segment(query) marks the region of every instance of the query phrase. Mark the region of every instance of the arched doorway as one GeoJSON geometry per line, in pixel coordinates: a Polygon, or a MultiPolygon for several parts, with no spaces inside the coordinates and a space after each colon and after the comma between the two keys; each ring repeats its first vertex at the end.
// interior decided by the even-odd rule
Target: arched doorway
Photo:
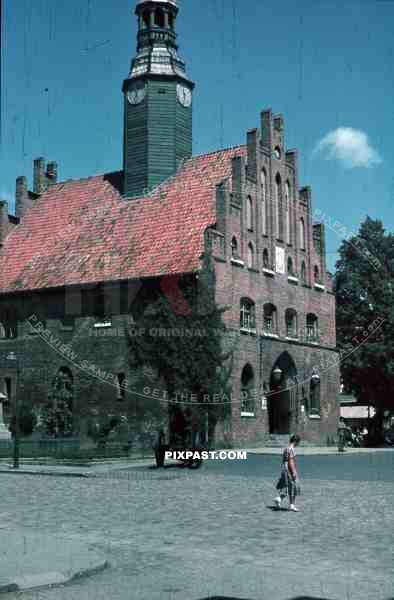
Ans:
{"type": "Polygon", "coordinates": [[[269,430],[271,434],[289,434],[295,422],[296,412],[297,384],[297,370],[294,361],[289,353],[286,351],[279,356],[272,369],[270,379],[270,393],[268,397],[269,430]]]}

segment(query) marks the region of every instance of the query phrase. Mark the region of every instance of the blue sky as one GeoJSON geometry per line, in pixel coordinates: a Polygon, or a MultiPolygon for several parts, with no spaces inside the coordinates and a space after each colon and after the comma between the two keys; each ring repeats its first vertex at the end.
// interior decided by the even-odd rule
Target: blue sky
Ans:
{"type": "MultiPolygon", "coordinates": [[[[289,148],[298,147],[300,154],[300,185],[311,184],[315,207],[353,231],[367,214],[383,220],[386,228],[393,230],[394,176],[394,34],[394,2],[367,0],[329,0],[266,2],[259,0],[182,0],[178,26],[180,53],[187,61],[188,73],[196,83],[194,102],[194,153],[201,153],[245,142],[246,129],[259,126],[259,113],[264,108],[271,107],[285,116],[286,143],[289,148]]],[[[32,186],[32,160],[39,155],[59,162],[60,179],[78,178],[122,168],[122,104],[121,85],[135,51],[136,20],[133,14],[135,0],[67,0],[5,0],[5,17],[3,47],[3,102],[0,177],[0,196],[13,201],[15,178],[24,173],[32,186]]],[[[334,231],[327,230],[327,245],[331,266],[341,238],[334,231]]]]}

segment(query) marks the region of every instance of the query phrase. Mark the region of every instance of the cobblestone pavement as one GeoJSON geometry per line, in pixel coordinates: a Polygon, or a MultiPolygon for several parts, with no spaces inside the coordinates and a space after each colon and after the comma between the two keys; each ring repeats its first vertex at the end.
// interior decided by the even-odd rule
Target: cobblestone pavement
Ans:
{"type": "MultiPolygon", "coordinates": [[[[394,502],[393,454],[385,453],[371,459],[367,457],[302,457],[302,495],[298,502],[302,512],[296,514],[272,509],[273,484],[278,468],[278,457],[255,456],[242,463],[206,463],[200,471],[135,469],[114,473],[109,477],[86,479],[1,475],[1,527],[17,526],[89,541],[105,554],[111,565],[108,570],[94,577],[60,589],[25,592],[22,600],[199,600],[220,596],[233,599],[268,600],[290,600],[300,596],[331,600],[387,600],[393,596],[394,582],[393,540],[394,502]]],[[[6,600],[15,600],[19,594],[4,594],[6,600]]]]}

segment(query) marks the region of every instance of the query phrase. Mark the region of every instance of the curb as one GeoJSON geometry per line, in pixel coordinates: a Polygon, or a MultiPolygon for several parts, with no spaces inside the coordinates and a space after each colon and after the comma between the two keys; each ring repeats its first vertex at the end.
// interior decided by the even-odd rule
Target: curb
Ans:
{"type": "Polygon", "coordinates": [[[93,477],[93,473],[77,472],[70,473],[59,471],[47,471],[35,470],[33,471],[21,469],[15,469],[11,468],[7,469],[0,469],[0,474],[30,475],[34,476],[37,475],[45,476],[62,477],[85,478],[93,477]]]}
{"type": "Polygon", "coordinates": [[[71,575],[66,575],[60,572],[49,572],[36,575],[30,575],[15,577],[13,581],[6,581],[0,582],[0,594],[5,593],[23,591],[40,588],[46,588],[59,586],[63,586],[77,580],[94,575],[109,567],[109,563],[106,559],[98,562],[94,565],[76,572],[71,575]]]}

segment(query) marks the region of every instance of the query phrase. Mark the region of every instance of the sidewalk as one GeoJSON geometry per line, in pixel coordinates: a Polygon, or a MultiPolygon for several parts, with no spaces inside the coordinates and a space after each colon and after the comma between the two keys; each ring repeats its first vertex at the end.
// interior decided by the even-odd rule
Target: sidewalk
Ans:
{"type": "Polygon", "coordinates": [[[59,536],[49,536],[21,529],[6,529],[8,524],[3,521],[0,527],[0,546],[1,550],[0,571],[0,593],[19,591],[40,587],[61,585],[78,578],[91,575],[105,568],[109,563],[95,550],[77,540],[73,540],[59,536]]]}
{"type": "MultiPolygon", "coordinates": [[[[42,462],[20,459],[20,468],[16,470],[12,468],[11,462],[0,461],[0,474],[31,475],[41,475],[63,477],[77,477],[84,478],[101,476],[116,471],[144,468],[155,467],[155,459],[153,454],[151,458],[134,458],[103,461],[94,461],[84,464],[64,464],[63,460],[56,464],[46,464],[45,459],[42,462]]],[[[299,456],[340,455],[336,447],[303,447],[302,445],[296,449],[299,456]]],[[[241,448],[235,449],[256,455],[280,455],[284,450],[280,447],[260,447],[258,448],[241,448]]],[[[383,452],[394,452],[394,448],[347,448],[344,454],[369,454],[383,452]]],[[[178,464],[174,459],[166,460],[167,465],[174,464],[178,464]]],[[[230,449],[222,449],[226,452],[230,452],[230,449]]]]}

